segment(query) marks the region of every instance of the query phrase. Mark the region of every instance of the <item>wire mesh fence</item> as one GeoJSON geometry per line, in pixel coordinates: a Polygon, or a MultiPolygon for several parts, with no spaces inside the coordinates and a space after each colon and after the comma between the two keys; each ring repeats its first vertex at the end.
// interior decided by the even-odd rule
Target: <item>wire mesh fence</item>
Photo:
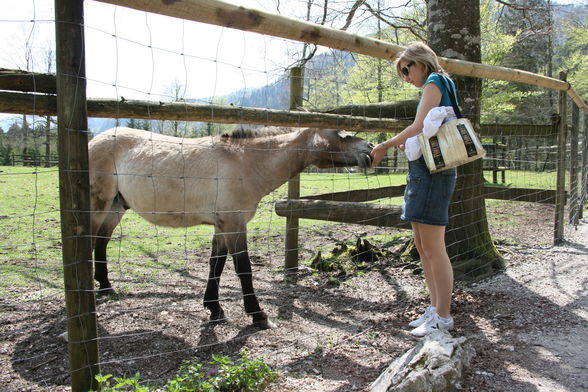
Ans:
{"type": "MultiPolygon", "coordinates": [[[[96,311],[101,373],[121,375],[140,373],[144,382],[161,385],[176,372],[182,360],[196,358],[206,361],[212,352],[232,354],[244,348],[267,357],[274,366],[294,369],[313,354],[366,339],[366,321],[389,310],[386,304],[410,295],[390,281],[345,283],[367,271],[379,256],[385,268],[409,268],[418,272],[414,262],[399,261],[409,233],[406,228],[373,225],[370,216],[362,215],[353,223],[339,223],[342,217],[333,211],[324,220],[302,219],[299,223],[299,254],[302,275],[310,278],[294,284],[284,274],[285,221],[275,212],[275,204],[288,197],[287,179],[302,166],[291,157],[284,172],[278,172],[268,157],[287,152],[302,154],[308,147],[286,148],[283,134],[251,144],[245,137],[230,145],[221,135],[233,129],[230,125],[214,122],[190,122],[175,118],[123,118],[115,112],[112,119],[89,120],[88,140],[113,126],[141,127],[149,136],[135,147],[115,132],[111,146],[89,163],[115,162],[114,168],[106,168],[98,177],[104,179],[116,172],[116,190],[105,210],[110,219],[121,221],[113,229],[107,253],[110,276],[116,295],[98,297],[96,311]],[[291,332],[264,332],[252,327],[242,304],[251,293],[242,294],[241,284],[248,271],[225,271],[219,300],[230,322],[219,327],[208,323],[209,314],[202,305],[207,284],[218,277],[209,275],[210,256],[214,251],[212,226],[188,223],[212,223],[220,215],[247,218],[247,249],[228,247],[230,253],[249,251],[257,296],[264,311],[291,332]],[[375,246],[362,248],[371,258],[351,257],[356,266],[327,266],[328,255],[359,246],[358,237],[375,246]],[[222,203],[233,185],[241,201],[254,191],[261,194],[259,203],[228,206],[222,203]],[[227,152],[195,165],[191,154],[216,151],[223,147],[227,152]],[[134,166],[118,156],[133,149],[143,160],[134,166]],[[324,329],[310,340],[302,337],[313,333],[314,324],[308,322],[309,313],[324,329]],[[236,150],[240,161],[228,168],[226,160],[236,150]],[[329,277],[314,277],[309,273],[331,268],[329,277]],[[213,208],[194,208],[200,196],[213,208]],[[175,163],[164,151],[177,151],[175,163]],[[324,279],[333,284],[324,288],[324,279]],[[336,335],[337,343],[327,340],[336,335]],[[164,216],[171,220],[161,225],[164,216]]],[[[64,337],[68,317],[63,304],[64,291],[58,171],[55,167],[56,135],[53,118],[36,112],[36,106],[9,120],[2,136],[0,237],[2,336],[0,384],[6,389],[68,390],[70,374],[64,337]]],[[[287,79],[273,55],[275,48],[294,45],[287,40],[265,38],[253,57],[262,57],[262,68],[243,52],[234,57],[224,49],[232,39],[247,42],[249,33],[232,33],[227,29],[207,30],[213,51],[202,55],[190,42],[197,26],[184,21],[175,25],[175,41],[162,31],[158,17],[97,4],[101,19],[86,21],[87,51],[106,50],[99,62],[88,62],[88,91],[96,91],[94,98],[113,97],[123,105],[130,99],[147,100],[154,108],[164,102],[222,104],[278,109],[288,109],[287,79]],[[140,57],[148,60],[130,69],[121,66],[140,57]],[[166,87],[164,75],[181,75],[166,87]],[[106,46],[98,46],[100,36],[109,38],[106,46]],[[141,22],[127,24],[129,15],[141,22]],[[97,71],[112,68],[106,77],[97,71]],[[142,29],[125,30],[140,23],[142,29]]],[[[483,201],[480,214],[487,223],[495,245],[508,254],[521,243],[547,247],[552,244],[557,182],[558,127],[552,115],[558,113],[550,96],[545,93],[528,114],[491,113],[483,107],[480,130],[488,155],[481,165],[483,201]],[[536,227],[535,238],[528,238],[530,225],[536,227]]],[[[379,168],[305,168],[300,177],[301,199],[376,203],[384,214],[397,214],[402,203],[407,166],[406,156],[396,149],[379,168]],[[355,199],[352,192],[385,188],[384,197],[355,199]]],[[[354,60],[339,51],[320,58],[340,70],[339,74],[318,61],[305,68],[305,106],[317,111],[376,102],[378,88],[360,90],[357,77],[342,71],[354,60]]],[[[578,165],[572,179],[566,171],[567,209],[566,230],[572,230],[586,200],[586,115],[578,125],[580,137],[566,145],[565,156],[578,165]]],[[[4,22],[28,25],[30,48],[40,43],[33,33],[38,25],[52,22],[28,17],[4,22]]],[[[418,91],[397,84],[390,99],[409,102],[418,98],[418,91]]],[[[384,116],[409,121],[415,110],[405,105],[384,116]]],[[[476,192],[466,188],[459,205],[475,205],[476,192]]],[[[464,278],[474,278],[487,266],[472,264],[465,269],[464,278]]],[[[362,132],[357,135],[377,143],[384,133],[362,132]]],[[[222,233],[236,242],[246,234],[229,229],[222,233]]],[[[337,161],[332,152],[313,148],[327,155],[327,164],[337,161]]],[[[92,241],[99,241],[106,234],[98,232],[92,241]]],[[[390,76],[390,63],[380,64],[390,76]]],[[[470,239],[458,237],[451,246],[470,239]]],[[[474,228],[481,221],[465,222],[474,228]]],[[[564,120],[573,125],[572,115],[564,120]]],[[[92,192],[106,192],[102,186],[92,192]]],[[[386,85],[398,82],[384,79],[386,85]]]]}

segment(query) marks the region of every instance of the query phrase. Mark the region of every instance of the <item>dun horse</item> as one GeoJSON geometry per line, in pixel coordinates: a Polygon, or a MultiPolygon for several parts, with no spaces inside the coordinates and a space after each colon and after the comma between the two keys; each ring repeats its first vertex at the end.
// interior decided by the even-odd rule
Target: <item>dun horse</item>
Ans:
{"type": "Polygon", "coordinates": [[[104,132],[89,142],[93,248],[95,264],[95,278],[99,283],[101,291],[109,292],[113,289],[108,278],[106,248],[113,232],[127,209],[132,209],[152,224],[173,227],[184,227],[206,224],[214,226],[208,281],[204,297],[204,306],[211,311],[211,320],[224,319],[224,313],[219,303],[219,283],[227,255],[231,254],[242,288],[245,311],[252,316],[254,325],[267,329],[273,325],[260,307],[253,288],[251,267],[246,240],[246,224],[254,216],[258,203],[262,198],[310,165],[315,165],[319,168],[353,166],[368,167],[371,163],[370,153],[373,146],[363,139],[335,130],[284,128],[268,128],[251,132],[236,131],[231,135],[190,139],[177,138],[123,127],[117,127],[104,132]]]}

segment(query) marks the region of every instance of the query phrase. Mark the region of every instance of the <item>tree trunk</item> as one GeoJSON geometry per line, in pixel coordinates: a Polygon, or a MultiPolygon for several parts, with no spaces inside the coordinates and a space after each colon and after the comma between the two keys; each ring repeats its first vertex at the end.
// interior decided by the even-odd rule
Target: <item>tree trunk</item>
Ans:
{"type": "MultiPolygon", "coordinates": [[[[457,279],[475,280],[488,275],[503,267],[503,261],[493,243],[489,232],[485,206],[482,166],[482,160],[478,160],[458,168],[458,179],[450,210],[450,220],[446,235],[448,250],[457,279]]],[[[440,56],[481,63],[480,34],[480,9],[478,0],[468,0],[461,2],[438,0],[429,0],[427,5],[429,46],[440,56]]],[[[479,131],[481,80],[476,77],[454,77],[456,83],[463,115],[471,120],[475,127],[479,131]]]]}

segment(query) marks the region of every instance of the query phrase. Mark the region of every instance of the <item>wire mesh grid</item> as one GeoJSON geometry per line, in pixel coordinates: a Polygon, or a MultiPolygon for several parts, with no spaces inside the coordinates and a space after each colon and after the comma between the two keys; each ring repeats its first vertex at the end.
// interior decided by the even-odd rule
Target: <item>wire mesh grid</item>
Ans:
{"type": "MultiPolygon", "coordinates": [[[[220,303],[227,309],[229,324],[215,329],[202,305],[214,230],[210,226],[168,227],[148,223],[159,215],[175,215],[184,221],[199,213],[230,213],[254,216],[246,227],[257,295],[269,315],[292,328],[298,323],[295,336],[312,331],[304,321],[309,312],[318,313],[340,342],[356,341],[366,330],[361,326],[379,309],[371,310],[375,303],[401,297],[402,289],[395,293],[373,293],[373,300],[346,294],[339,306],[333,306],[341,294],[337,285],[324,289],[319,279],[308,279],[295,286],[283,277],[284,220],[275,214],[274,204],[287,196],[286,184],[266,194],[254,207],[206,211],[188,209],[195,196],[188,192],[189,184],[221,177],[219,170],[213,170],[213,176],[203,176],[191,163],[187,148],[195,136],[205,137],[206,146],[199,148],[215,152],[222,139],[219,135],[230,130],[231,126],[215,123],[200,124],[174,120],[148,119],[144,120],[120,119],[96,124],[97,128],[112,125],[141,126],[153,135],[140,152],[147,155],[138,174],[116,165],[116,174],[131,181],[151,183],[141,194],[155,204],[168,201],[154,190],[179,188],[181,206],[174,212],[151,209],[129,210],[114,231],[108,248],[109,266],[116,296],[99,297],[97,311],[102,371],[121,375],[141,372],[146,383],[160,383],[176,371],[180,361],[195,357],[204,359],[211,353],[233,353],[243,348],[268,356],[276,366],[297,364],[288,351],[307,353],[329,345],[322,336],[310,341],[298,341],[289,335],[272,332],[261,347],[254,345],[261,332],[251,327],[242,307],[243,297],[238,276],[229,267],[222,278],[220,303]],[[176,170],[171,170],[169,158],[155,151],[156,134],[169,134],[180,138],[167,140],[165,150],[178,150],[179,158],[176,170]],[[365,315],[346,317],[349,308],[366,308],[365,315]]],[[[2,362],[11,366],[14,372],[0,376],[0,382],[13,391],[31,383],[47,390],[67,389],[66,346],[57,338],[65,330],[59,214],[58,171],[51,151],[56,151],[54,119],[40,115],[14,117],[14,127],[1,135],[3,146],[11,146],[12,152],[3,156],[1,237],[2,287],[2,337],[10,343],[2,346],[2,362]]],[[[110,36],[109,51],[99,64],[88,63],[88,90],[119,100],[144,99],[156,105],[161,101],[212,103],[244,105],[248,94],[257,95],[251,106],[286,109],[288,96],[262,87],[255,94],[249,89],[251,78],[265,82],[279,91],[284,89],[283,65],[277,65],[267,49],[262,53],[264,68],[223,59],[226,30],[219,29],[211,40],[216,50],[209,56],[194,53],[187,22],[182,22],[175,48],[168,48],[169,40],[161,44],[151,16],[139,12],[143,25],[136,38],[124,34],[122,8],[107,9],[112,26],[87,25],[88,50],[92,50],[92,35],[110,36]],[[134,80],[120,65],[136,55],[134,47],[146,53],[149,60],[136,68],[147,68],[146,76],[134,80]],[[157,79],[165,72],[157,66],[167,56],[180,68],[169,75],[182,75],[166,89],[157,79]],[[231,91],[239,91],[227,99],[219,84],[229,74],[236,75],[229,84],[231,91]],[[102,77],[94,70],[112,66],[111,76],[102,77]],[[198,88],[203,79],[213,80],[206,90],[198,88]]],[[[557,132],[550,121],[554,108],[548,96],[543,96],[533,114],[494,115],[483,110],[482,134],[488,153],[482,167],[487,200],[483,204],[490,231],[500,245],[516,240],[517,225],[538,225],[536,246],[550,245],[557,163],[557,132]],[[526,133],[503,124],[527,126],[526,133]],[[536,111],[545,117],[538,122],[536,111]]],[[[392,151],[382,167],[375,169],[306,169],[301,176],[302,197],[373,188],[403,186],[408,163],[402,152],[392,151]]],[[[368,218],[354,225],[305,219],[300,222],[300,259],[310,261],[320,252],[325,254],[359,238],[368,238],[382,248],[399,246],[395,240],[407,236],[406,229],[371,226],[368,218]]],[[[305,106],[319,108],[378,102],[377,89],[359,89],[353,75],[316,64],[311,62],[305,74],[305,106]]],[[[290,176],[259,176],[264,164],[259,168],[249,168],[241,175],[221,174],[226,182],[285,183],[290,176]]],[[[393,100],[418,100],[418,91],[389,80],[389,69],[382,83],[394,86],[393,100]]],[[[359,60],[339,51],[321,59],[337,69],[359,60]]],[[[284,149],[270,143],[250,149],[244,140],[235,147],[245,155],[262,151],[276,154],[284,149]]],[[[402,203],[402,193],[376,200],[376,204],[397,209],[402,203]]],[[[586,197],[585,183],[580,169],[572,183],[585,187],[573,197],[586,197]]],[[[359,273],[353,270],[337,275],[338,284],[359,273]]],[[[465,275],[475,276],[480,266],[472,266],[465,275]]],[[[205,164],[223,165],[222,156],[205,164]]],[[[225,195],[217,190],[208,195],[218,199],[225,195]]],[[[399,111],[396,118],[410,118],[410,114],[399,111]]],[[[374,133],[359,133],[362,137],[374,139],[374,133]]],[[[119,145],[115,142],[110,150],[113,157],[119,145]]],[[[89,139],[99,133],[90,126],[89,139]]],[[[465,228],[477,226],[481,222],[467,222],[465,228]]],[[[265,42],[266,48],[278,44],[273,40],[265,42]]],[[[584,116],[583,141],[585,148],[586,132],[584,116]]],[[[472,200],[465,198],[459,202],[469,205],[472,200]]]]}

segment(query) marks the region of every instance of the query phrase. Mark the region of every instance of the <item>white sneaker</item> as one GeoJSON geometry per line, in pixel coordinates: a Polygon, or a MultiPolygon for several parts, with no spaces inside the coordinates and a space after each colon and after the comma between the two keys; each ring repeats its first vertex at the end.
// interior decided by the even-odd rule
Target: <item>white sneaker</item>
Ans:
{"type": "Polygon", "coordinates": [[[439,330],[443,330],[448,331],[454,329],[454,321],[452,317],[449,318],[449,321],[445,322],[440,317],[436,312],[422,324],[411,331],[410,330],[410,334],[414,336],[421,337],[425,336],[434,331],[439,330]]]}
{"type": "Polygon", "coordinates": [[[410,327],[415,328],[420,326],[425,323],[425,321],[433,315],[436,311],[432,306],[428,306],[425,311],[419,318],[412,321],[408,324],[410,327]]]}

